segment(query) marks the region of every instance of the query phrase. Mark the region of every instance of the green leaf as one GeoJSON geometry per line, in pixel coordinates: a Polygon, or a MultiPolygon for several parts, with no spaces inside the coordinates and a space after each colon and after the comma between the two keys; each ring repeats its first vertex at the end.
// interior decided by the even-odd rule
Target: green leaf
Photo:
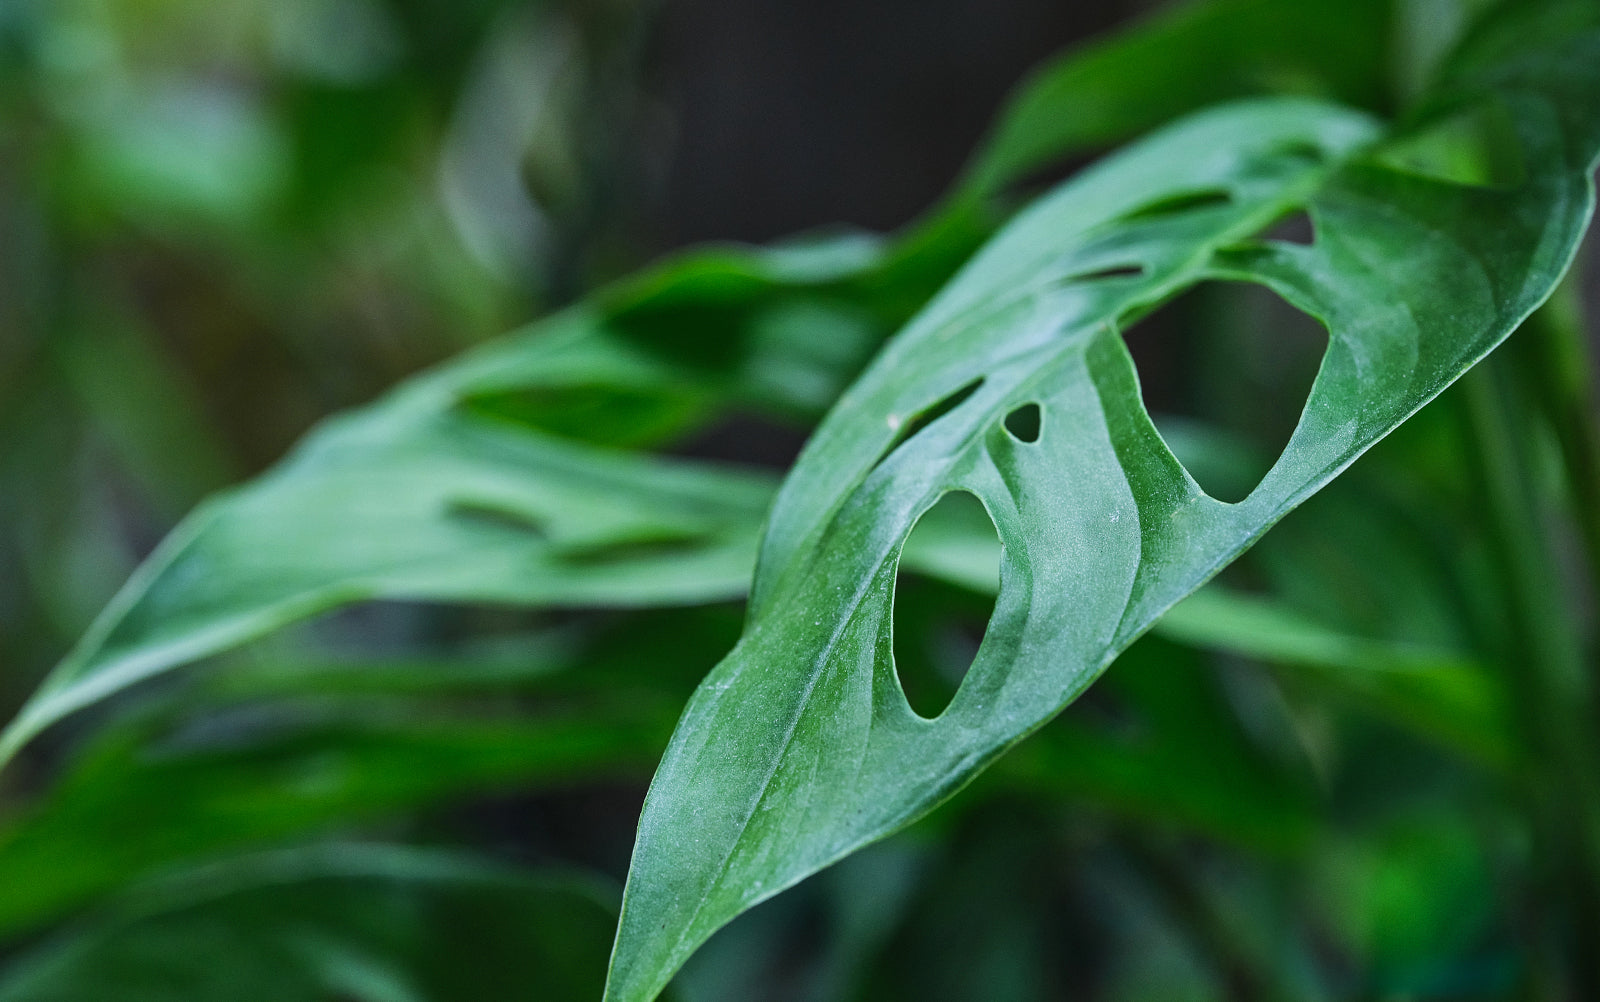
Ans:
{"type": "Polygon", "coordinates": [[[437,700],[366,704],[362,714],[340,714],[324,706],[297,719],[290,708],[260,707],[210,722],[243,733],[206,743],[203,731],[152,742],[142,730],[113,729],[94,744],[59,785],[0,832],[0,933],[16,935],[105,893],[170,865],[392,817],[463,795],[546,788],[604,777],[644,778],[670,727],[673,707],[661,700],[589,708],[582,712],[548,712],[535,718],[484,714],[437,700]]]}
{"type": "Polygon", "coordinates": [[[728,648],[738,631],[733,608],[630,613],[600,628],[521,636],[504,652],[410,661],[314,661],[269,653],[236,662],[124,714],[74,751],[47,791],[9,812],[0,826],[0,934],[16,935],[172,865],[392,819],[464,797],[562,787],[607,778],[643,783],[658,758],[679,709],[708,664],[728,648]]]}
{"type": "Polygon", "coordinates": [[[623,447],[652,446],[685,434],[733,406],[808,422],[827,409],[885,335],[919,308],[991,231],[1001,190],[1045,162],[1126,137],[1225,94],[1307,87],[1374,102],[1380,87],[1382,0],[1288,5],[1266,0],[1186,5],[1094,48],[1058,58],[1012,98],[995,134],[946,204],[893,244],[862,234],[800,240],[768,249],[710,248],[667,263],[404,386],[387,399],[318,430],[284,466],[251,486],[211,499],[175,530],[0,736],[0,766],[52,722],[142,680],[339,606],[374,598],[608,605],[679,604],[740,595],[748,580],[752,542],[766,505],[755,479],[566,449],[547,437],[623,447]],[[1144,56],[1164,67],[1160,80],[1132,70],[1144,56]]]}
{"type": "Polygon", "coordinates": [[[375,845],[333,845],[239,858],[140,886],[95,921],[84,923],[12,959],[0,987],[3,1002],[114,998],[156,1002],[207,999],[241,1002],[322,1002],[333,997],[401,1002],[465,1002],[491,998],[591,999],[601,988],[613,913],[613,892],[585,878],[562,873],[528,873],[458,854],[375,845]]]}
{"type": "Polygon", "coordinates": [[[891,343],[825,420],[783,487],[768,524],[744,638],[691,699],[659,770],[642,816],[606,998],[626,1002],[653,998],[699,942],[740,911],[925,813],[1076,696],[1142,631],[1504,339],[1548,294],[1569,264],[1593,207],[1592,172],[1600,142],[1600,37],[1590,32],[1474,64],[1434,98],[1440,108],[1497,100],[1509,107],[1527,177],[1518,188],[1475,188],[1399,172],[1367,153],[1380,134],[1368,117],[1304,99],[1256,102],[1205,112],[1151,137],[1066,184],[1015,220],[891,343]],[[1120,329],[1183,289],[1205,279],[1260,282],[1327,325],[1330,346],[1292,440],[1260,485],[1244,501],[1228,506],[1204,495],[1167,449],[1146,415],[1120,329]],[[921,514],[952,489],[983,500],[1005,547],[999,602],[977,658],[950,706],[933,721],[914,715],[901,692],[891,655],[893,588],[899,549],[921,514]],[[1317,233],[1311,246],[1255,239],[1273,223],[1303,206],[1317,233]],[[1023,442],[1004,428],[1008,414],[1031,403],[1043,411],[1038,441],[1023,442]]]}
{"type": "Polygon", "coordinates": [[[73,653],[58,667],[6,732],[2,748],[6,753],[58,718],[135,682],[340,605],[372,598],[471,599],[557,606],[683,604],[737,597],[746,589],[756,529],[772,493],[767,477],[701,465],[673,464],[581,447],[437,403],[415,386],[412,392],[323,428],[277,471],[241,491],[215,498],[196,511],[140,570],[73,653]]]}

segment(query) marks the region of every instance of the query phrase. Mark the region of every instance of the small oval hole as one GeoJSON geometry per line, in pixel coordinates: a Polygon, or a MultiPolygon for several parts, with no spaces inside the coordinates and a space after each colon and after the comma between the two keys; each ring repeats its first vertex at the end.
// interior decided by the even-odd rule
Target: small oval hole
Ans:
{"type": "Polygon", "coordinates": [[[1106,267],[1070,275],[1063,282],[1085,282],[1116,278],[1132,278],[1143,277],[1147,271],[1143,265],[1134,263],[1106,267]]]}
{"type": "Polygon", "coordinates": [[[992,615],[999,586],[1002,549],[996,528],[982,502],[968,491],[951,491],[920,517],[904,544],[892,608],[892,645],[896,673],[912,711],[926,719],[934,719],[946,710],[975,658],[992,615]]]}
{"type": "Polygon", "coordinates": [[[1004,420],[1004,425],[1007,431],[1018,440],[1025,443],[1036,443],[1040,437],[1042,426],[1042,412],[1038,403],[1028,403],[1011,411],[1004,420]]]}

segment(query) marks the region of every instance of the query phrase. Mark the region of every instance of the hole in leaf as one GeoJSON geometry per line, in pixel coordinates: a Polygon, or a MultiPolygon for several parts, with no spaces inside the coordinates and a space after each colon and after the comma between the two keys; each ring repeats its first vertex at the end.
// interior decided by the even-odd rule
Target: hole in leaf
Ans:
{"type": "Polygon", "coordinates": [[[1084,282],[1126,277],[1130,278],[1141,277],[1145,275],[1147,269],[1141,264],[1134,263],[1107,267],[1070,275],[1062,283],[1077,282],[1084,282]]]}
{"type": "Polygon", "coordinates": [[[1215,282],[1198,285],[1139,321],[1123,334],[1138,371],[1144,405],[1172,451],[1205,493],[1222,502],[1237,502],[1248,496],[1279,456],[1294,431],[1327,346],[1326,328],[1261,285],[1242,282],[1215,282]]]}
{"type": "Polygon", "coordinates": [[[1313,245],[1315,238],[1315,229],[1309,213],[1302,209],[1282,218],[1271,226],[1264,235],[1267,240],[1306,246],[1313,245]]]}
{"type": "Polygon", "coordinates": [[[465,500],[451,502],[447,510],[450,517],[503,532],[512,532],[541,539],[547,538],[548,534],[543,522],[535,516],[484,502],[465,500]]]}
{"type": "Polygon", "coordinates": [[[1524,181],[1526,173],[1511,113],[1502,101],[1484,100],[1470,104],[1399,137],[1379,148],[1375,156],[1379,162],[1398,171],[1465,186],[1497,188],[1515,187],[1524,181]]]}
{"type": "Polygon", "coordinates": [[[958,407],[978,391],[984,381],[984,377],[978,377],[907,419],[902,419],[894,439],[873,466],[881,466],[897,449],[918,432],[958,407]]]}
{"type": "Polygon", "coordinates": [[[997,530],[980,500],[968,491],[951,491],[920,517],[904,545],[895,587],[893,611],[893,648],[897,674],[912,710],[928,720],[937,717],[949,705],[978,652],[993,610],[1000,579],[1001,546],[997,530]]]}
{"type": "Polygon", "coordinates": [[[1042,427],[1042,411],[1037,403],[1028,403],[1011,411],[1004,420],[1004,425],[1007,431],[1018,440],[1025,443],[1033,443],[1038,441],[1042,427]]]}
{"type": "Polygon", "coordinates": [[[1132,222],[1156,219],[1198,210],[1222,207],[1232,204],[1232,195],[1225,190],[1210,189],[1178,194],[1159,199],[1123,215],[1121,221],[1132,222]]]}

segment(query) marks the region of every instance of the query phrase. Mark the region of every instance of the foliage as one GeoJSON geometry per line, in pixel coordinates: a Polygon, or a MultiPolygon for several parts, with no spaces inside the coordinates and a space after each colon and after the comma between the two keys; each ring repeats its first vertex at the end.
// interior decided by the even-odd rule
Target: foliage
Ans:
{"type": "MultiPolygon", "coordinates": [[[[1593,588],[1600,584],[1600,451],[1577,285],[1562,284],[1591,216],[1600,146],[1600,10],[1586,0],[1477,4],[1215,0],[1179,6],[1049,64],[1022,85],[948,197],[900,234],[814,233],[767,247],[707,246],[615,281],[319,425],[269,472],[205,498],[140,565],[0,736],[13,790],[0,840],[0,931],[17,945],[0,998],[565,998],[1054,998],[1588,997],[1600,986],[1600,750],[1592,734],[1593,588]],[[463,801],[642,781],[653,768],[619,916],[604,878],[511,867],[436,846],[481,843],[463,801]],[[804,430],[807,445],[784,477],[697,444],[749,425],[804,430]],[[1172,321],[1198,332],[1174,392],[1137,348],[1141,329],[1175,337],[1172,321]],[[376,600],[384,606],[414,641],[380,643],[323,616],[376,600]],[[1118,143],[1123,147],[1039,193],[1041,173],[1118,143]],[[1313,317],[1309,366],[1285,335],[1313,317]],[[1284,375],[1297,364],[1316,374],[1300,397],[1284,375]]],[[[67,61],[62,39],[134,40],[112,13],[23,8],[6,27],[57,103],[6,111],[64,171],[53,211],[127,222],[58,224],[88,254],[97,241],[198,239],[280,289],[313,285],[289,232],[359,255],[332,234],[412,225],[427,198],[373,182],[412,143],[442,143],[444,210],[476,263],[443,259],[426,232],[402,236],[372,282],[419,304],[420,326],[486,330],[531,302],[505,275],[540,272],[531,301],[557,302],[603,234],[502,226],[462,166],[481,153],[466,109],[441,128],[426,79],[472,92],[460,42],[376,4],[307,4],[366,25],[342,54],[268,4],[243,21],[294,74],[286,133],[246,97],[199,112],[194,92],[136,69],[149,51],[67,61]],[[370,148],[334,138],[377,114],[370,148]]],[[[88,421],[178,509],[232,475],[203,419],[149,403],[186,397],[141,336],[82,290],[41,311],[64,335],[50,355],[88,421]],[[131,361],[124,381],[96,361],[107,343],[131,361]]],[[[574,108],[607,107],[613,27],[555,5],[532,23],[472,15],[492,45],[567,46],[574,108]]],[[[561,159],[586,135],[559,115],[520,135],[528,175],[581,207],[587,171],[561,159]]],[[[352,308],[311,302],[288,327],[328,326],[352,308]]],[[[563,848],[535,857],[602,869],[620,863],[563,848]]],[[[36,435],[35,405],[5,417],[36,435]]]]}

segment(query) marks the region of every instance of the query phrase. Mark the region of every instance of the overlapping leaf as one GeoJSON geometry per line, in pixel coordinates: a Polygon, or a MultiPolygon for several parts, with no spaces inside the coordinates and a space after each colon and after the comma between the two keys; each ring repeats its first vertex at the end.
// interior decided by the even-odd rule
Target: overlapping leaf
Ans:
{"type": "Polygon", "coordinates": [[[1518,30],[1510,44],[1480,42],[1434,105],[1441,110],[1492,102],[1505,109],[1524,174],[1516,187],[1473,187],[1394,169],[1367,152],[1381,135],[1371,119],[1330,105],[1284,99],[1208,111],[1163,131],[1065,185],[1013,222],[881,355],[823,423],[781,491],[768,527],[744,638],[691,700],[658,773],[642,819],[606,998],[627,1002],[652,998],[697,944],[736,913],[926,812],[1077,695],[1153,621],[1494,347],[1544,299],[1568,265],[1593,207],[1591,175],[1600,146],[1600,35],[1573,31],[1570,18],[1556,31],[1518,30]],[[1120,329],[1172,295],[1206,279],[1260,282],[1327,325],[1330,346],[1290,444],[1259,486],[1240,504],[1217,503],[1197,487],[1148,421],[1120,329]],[[948,709],[930,721],[909,709],[891,659],[893,588],[899,549],[921,514],[956,489],[982,500],[1005,546],[999,602],[976,660],[948,709]],[[1303,206],[1316,227],[1311,246],[1256,239],[1272,223],[1303,206]],[[1043,413],[1036,441],[1011,434],[1005,418],[1030,405],[1043,413]]]}
{"type": "Polygon", "coordinates": [[[748,583],[753,543],[769,494],[762,478],[626,458],[553,438],[613,446],[653,445],[683,434],[733,406],[809,421],[828,407],[886,333],[919,308],[988,233],[997,214],[994,198],[1049,160],[1120,139],[1219,96],[1273,89],[1290,79],[1360,101],[1379,100],[1382,47],[1372,45],[1389,9],[1385,0],[1286,6],[1273,0],[1225,0],[1168,12],[1127,34],[1057,60],[1018,93],[951,201],[892,245],[862,235],[800,242],[768,250],[714,249],[670,263],[404,387],[390,398],[322,429],[269,477],[203,505],[140,571],[0,738],[0,763],[53,721],[136,682],[337,606],[377,597],[570,605],[680,604],[741,595],[748,583]],[[1137,68],[1150,59],[1165,67],[1159,80],[1137,68]]]}

